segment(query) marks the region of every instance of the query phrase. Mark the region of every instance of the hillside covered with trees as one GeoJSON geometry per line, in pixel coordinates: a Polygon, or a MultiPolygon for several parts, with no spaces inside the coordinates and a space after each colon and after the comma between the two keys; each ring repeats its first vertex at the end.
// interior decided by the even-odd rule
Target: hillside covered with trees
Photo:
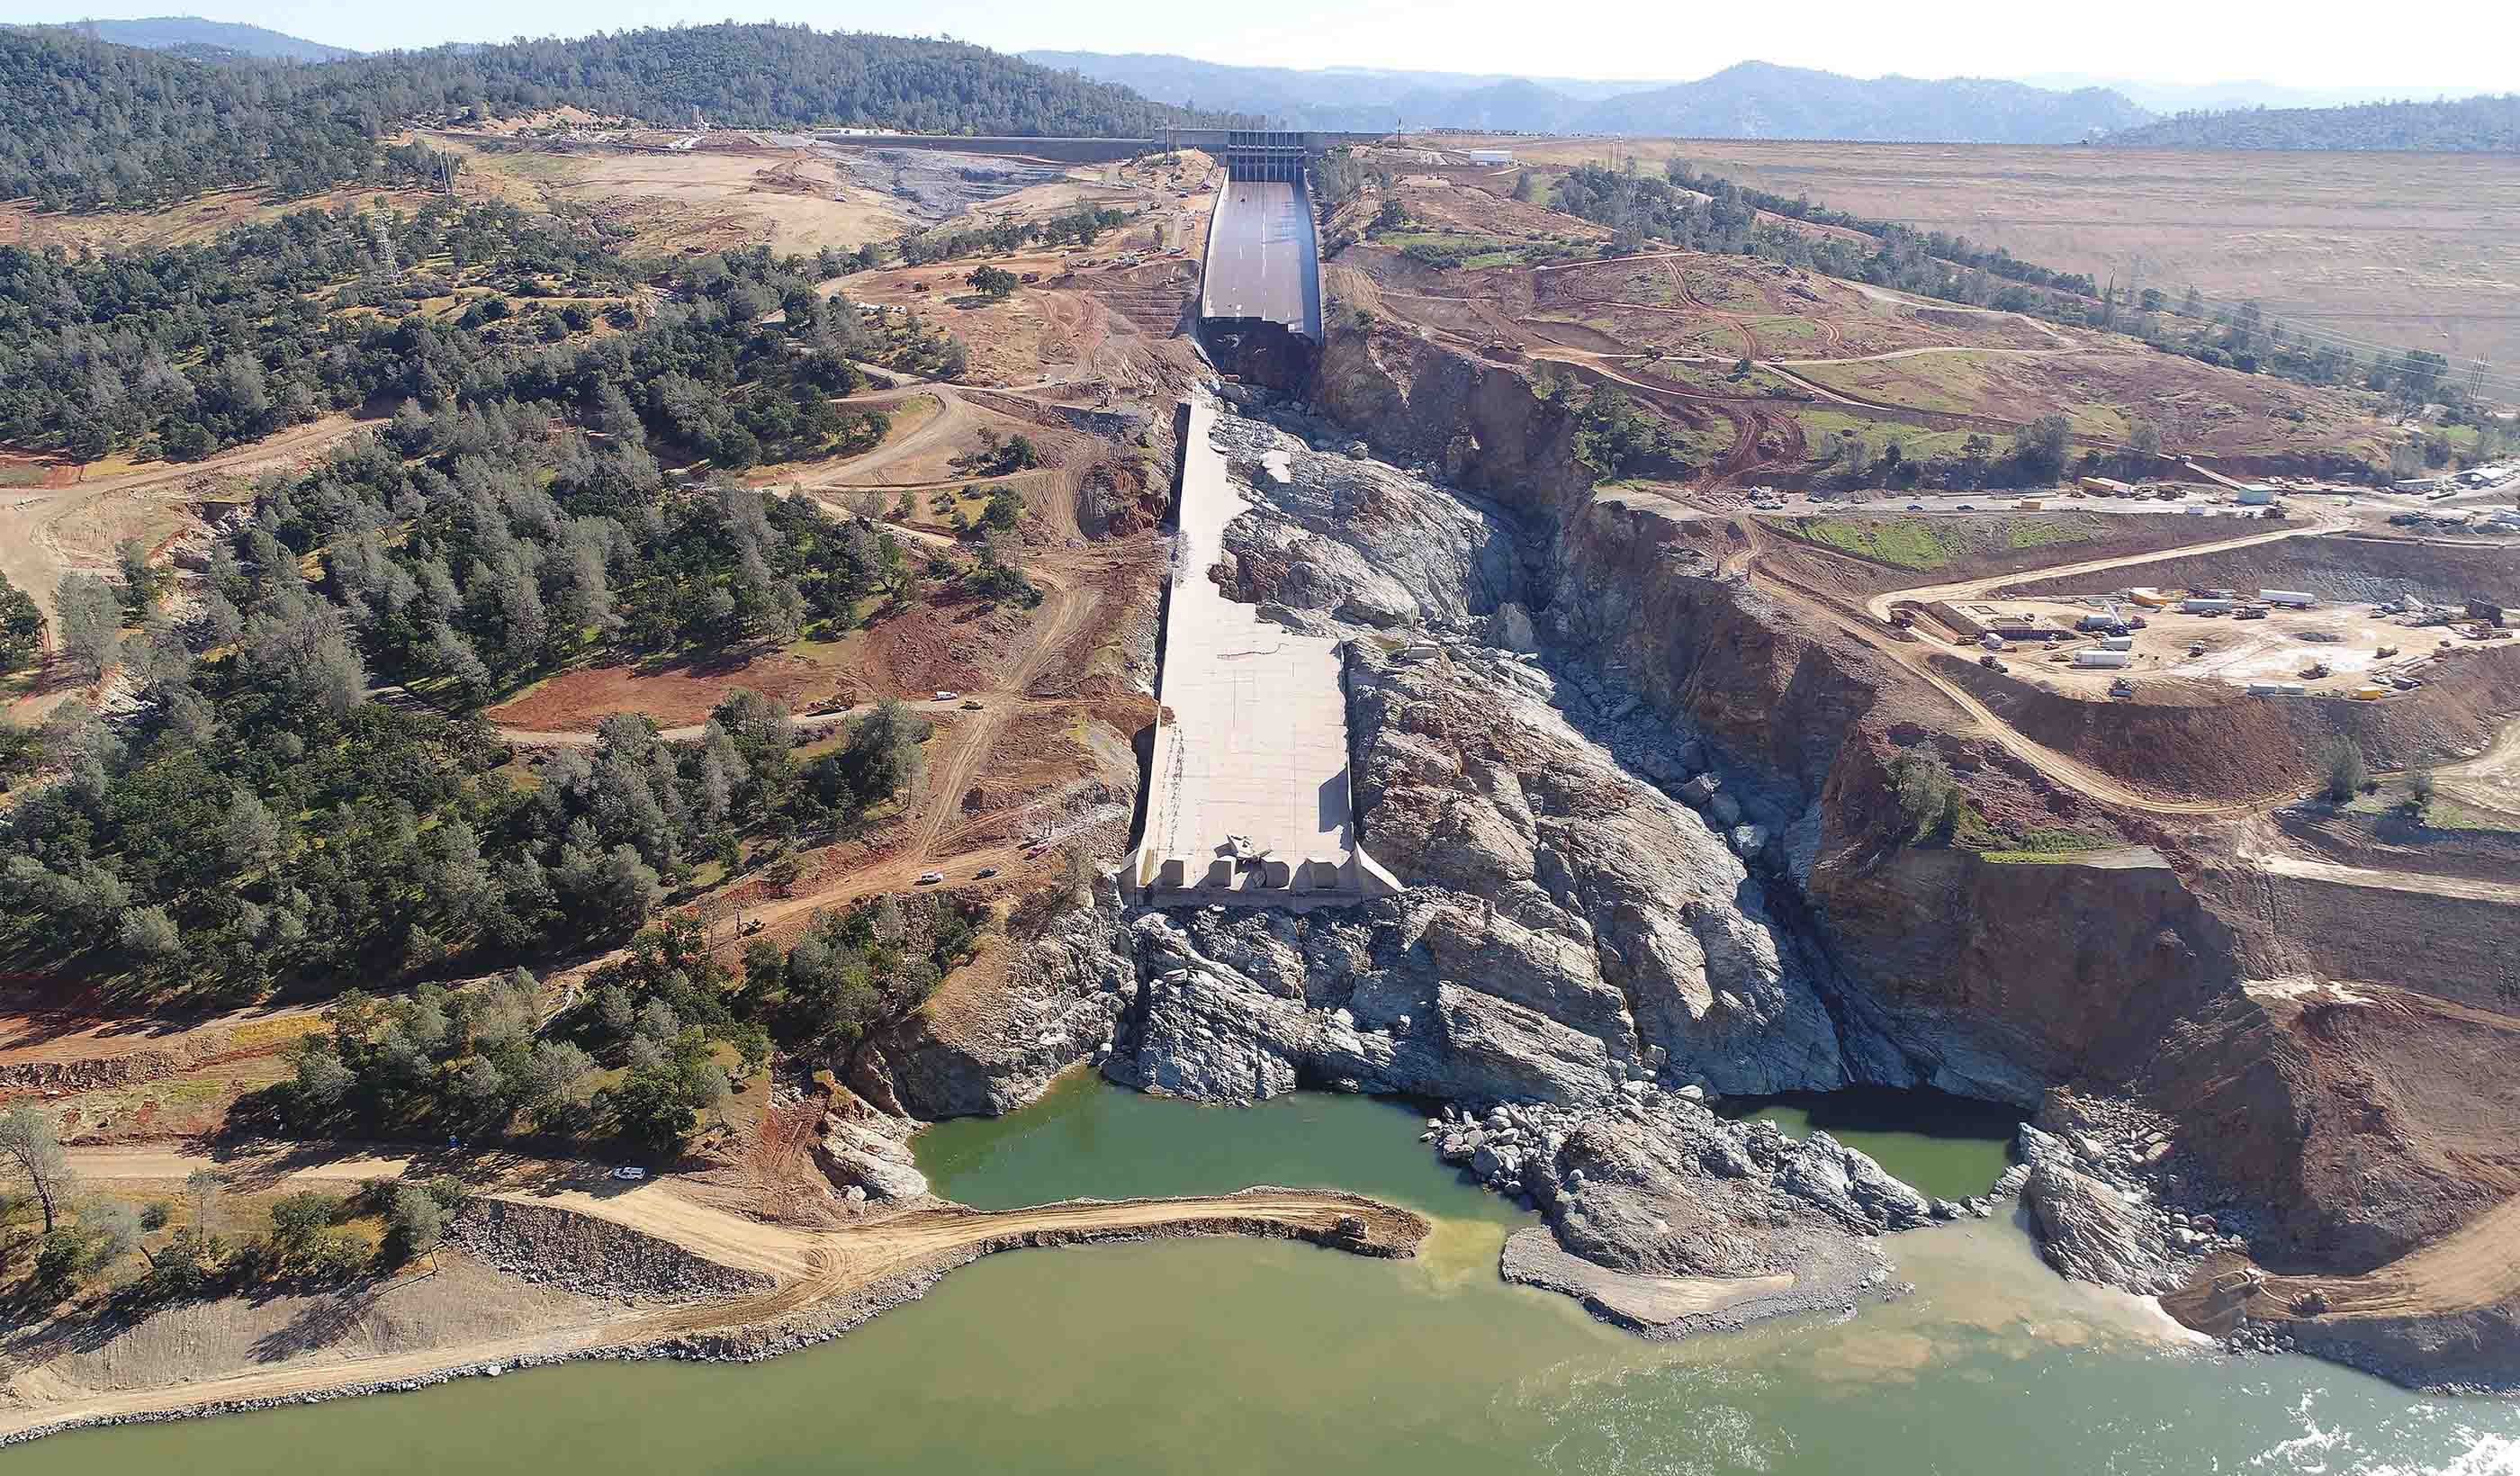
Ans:
{"type": "MultiPolygon", "coordinates": [[[[380,432],[353,436],[310,469],[263,477],[249,516],[211,548],[198,598],[170,609],[163,576],[134,542],[117,580],[72,572],[58,591],[60,651],[86,680],[116,669],[138,711],[109,724],[71,703],[39,732],[0,728],[0,771],[66,776],[17,798],[0,821],[0,953],[41,955],[55,966],[239,1000],[290,982],[389,978],[459,957],[503,963],[626,937],[705,867],[721,877],[802,835],[851,831],[917,779],[923,724],[888,708],[866,718],[829,754],[798,763],[784,709],[739,692],[697,743],[665,743],[642,718],[612,718],[592,749],[517,764],[475,714],[527,682],[580,659],[743,649],[840,633],[920,602],[1032,604],[1041,598],[993,539],[968,553],[911,552],[890,534],[719,474],[766,456],[821,456],[879,442],[882,416],[832,404],[862,383],[852,360],[888,353],[847,299],[819,289],[842,260],[775,256],[761,248],[634,268],[643,282],[664,272],[666,301],[641,312],[580,306],[635,271],[544,220],[447,201],[415,212],[306,211],[176,252],[80,262],[0,248],[0,388],[13,423],[101,424],[110,441],[226,442],[359,399],[400,407],[380,432]],[[457,264],[520,294],[480,293],[457,316],[396,319],[363,310],[443,292],[457,264]]],[[[0,636],[22,660],[42,618],[23,595],[0,588],[0,636]]]]}
{"type": "Polygon", "coordinates": [[[2111,134],[2104,142],[2115,147],[2215,150],[2263,150],[2500,153],[2520,152],[2520,93],[2456,100],[2387,102],[2335,108],[2261,109],[2187,113],[2111,134]]]}
{"type": "Polygon", "coordinates": [[[1131,92],[959,42],[818,31],[806,26],[730,23],[343,59],[313,66],[233,59],[217,63],[103,42],[68,29],[0,27],[0,199],[25,196],[54,210],[161,205],[215,187],[267,183],[285,194],[305,194],[343,182],[426,176],[430,158],[388,151],[382,141],[412,121],[512,116],[562,105],[671,126],[688,124],[696,109],[714,124],[741,126],[881,125],[913,131],[1029,135],[1143,135],[1164,124],[1227,120],[1151,103],[1131,92]]]}

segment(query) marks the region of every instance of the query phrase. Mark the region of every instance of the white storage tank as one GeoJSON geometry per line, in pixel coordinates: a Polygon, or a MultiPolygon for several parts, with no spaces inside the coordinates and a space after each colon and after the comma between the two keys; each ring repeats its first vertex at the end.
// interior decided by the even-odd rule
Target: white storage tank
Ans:
{"type": "Polygon", "coordinates": [[[2315,596],[2306,592],[2272,589],[2260,589],[2259,600],[2271,605],[2305,609],[2315,606],[2318,602],[2315,596]]]}
{"type": "Polygon", "coordinates": [[[2089,669],[2097,668],[2120,668],[2129,665],[2133,653],[2128,650],[2106,649],[2088,649],[2074,652],[2072,665],[2077,668],[2089,669]]]}
{"type": "Polygon", "coordinates": [[[2200,613],[2209,611],[2227,612],[2236,607],[2237,602],[2231,599],[2215,597],[2200,597],[2182,600],[2180,607],[2183,613],[2200,613]]]}

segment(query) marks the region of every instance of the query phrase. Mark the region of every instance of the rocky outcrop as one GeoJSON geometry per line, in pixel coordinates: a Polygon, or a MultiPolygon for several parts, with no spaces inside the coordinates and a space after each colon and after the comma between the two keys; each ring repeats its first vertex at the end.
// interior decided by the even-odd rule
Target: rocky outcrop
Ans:
{"type": "Polygon", "coordinates": [[[903,1137],[885,1130],[894,1120],[862,1123],[834,1112],[826,1115],[816,1145],[817,1162],[850,1202],[914,1200],[927,1195],[930,1186],[903,1137]]]}
{"type": "Polygon", "coordinates": [[[1101,904],[1072,909],[1055,919],[1009,963],[1004,981],[954,979],[914,1013],[876,1030],[847,1059],[843,1078],[857,1095],[895,1116],[931,1120],[954,1115],[1002,1115],[1037,1097],[1052,1078],[1108,1042],[1113,1019],[1136,989],[1136,968],[1117,930],[1116,901],[1106,891],[1101,904]]]}
{"type": "MultiPolygon", "coordinates": [[[[1448,1109],[1427,1131],[1440,1156],[1496,1190],[1529,1200],[1547,1216],[1551,1230],[1512,1236],[1501,1266],[1507,1278],[1574,1295],[1598,1316],[1655,1336],[1672,1336],[1796,1312],[1843,1308],[1887,1281],[1887,1262],[1873,1241],[1886,1233],[1964,1212],[1958,1206],[1937,1206],[1822,1132],[1796,1142],[1766,1123],[1726,1121],[1700,1104],[1693,1088],[1671,1094],[1649,1089],[1623,1091],[1613,1102],[1572,1108],[1501,1104],[1478,1116],[1448,1109]]],[[[1991,1214],[1992,1199],[1979,1199],[1973,1212],[1991,1214]]]]}
{"type": "Polygon", "coordinates": [[[2043,1257],[2063,1275],[2154,1294],[2170,1290],[2182,1283],[2185,1275],[2173,1265],[2163,1245],[2150,1234],[2151,1221],[2123,1191],[2079,1168],[2063,1143],[2034,1128],[2024,1128],[2020,1142],[2031,1170],[2022,1191],[2038,1225],[2043,1257]]]}
{"type": "Polygon", "coordinates": [[[1750,785],[1740,800],[1704,767],[1704,744],[1676,735],[1630,698],[1488,649],[1456,648],[1434,658],[1403,662],[1361,646],[1350,669],[1358,790],[1374,853],[1405,883],[1443,887],[1488,900],[1500,920],[1542,937],[1572,956],[1623,1005],[1620,1032],[1650,1064],[1732,1095],[1831,1088],[1898,1065],[1873,1038],[1831,1019],[1827,967],[1770,908],[1770,887],[1780,875],[1783,812],[1750,785]]]}
{"type": "Polygon", "coordinates": [[[1319,612],[1338,622],[1365,627],[1461,630],[1513,598],[1518,586],[1517,559],[1511,534],[1495,511],[1439,490],[1385,464],[1313,448],[1303,431],[1328,441],[1325,431],[1282,411],[1291,429],[1237,415],[1220,418],[1215,432],[1239,479],[1260,491],[1249,511],[1228,528],[1232,599],[1282,610],[1319,612]]]}

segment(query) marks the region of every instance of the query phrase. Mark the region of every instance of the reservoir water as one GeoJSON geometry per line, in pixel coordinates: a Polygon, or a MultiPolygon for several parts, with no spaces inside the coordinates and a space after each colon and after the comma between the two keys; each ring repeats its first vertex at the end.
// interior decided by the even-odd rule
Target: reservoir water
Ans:
{"type": "MultiPolygon", "coordinates": [[[[1310,1093],[1242,1111],[1142,1098],[1078,1076],[1012,1118],[946,1124],[922,1136],[921,1158],[942,1194],[993,1208],[1056,1198],[1222,1190],[1257,1183],[1336,1185],[1409,1204],[1438,1223],[1418,1260],[1381,1263],[1280,1241],[1186,1240],[1000,1255],[951,1275],[926,1297],[822,1348],[748,1366],[590,1364],[271,1413],[73,1434],[0,1454],[9,1476],[261,1473],[285,1467],[358,1473],[604,1471],[608,1476],[878,1471],[1461,1475],[1471,1473],[2066,1473],[2070,1476],[2259,1472],[2376,1476],[2520,1472],[2520,1409],[2502,1402],[2427,1399],[2310,1359],[2228,1359],[2185,1340],[2145,1303],[2055,1278],[2011,1222],[1966,1222],[1894,1236],[1887,1245],[1914,1295],[1841,1322],[1816,1319],[1675,1346],[1649,1345],[1591,1321],[1571,1301],[1497,1281],[1497,1247],[1525,1218],[1436,1164],[1405,1108],[1310,1093]]],[[[1931,1102],[1912,1123],[1884,1101],[1859,1123],[1829,1100],[1767,1107],[1789,1132],[1816,1120],[1936,1194],[1975,1192],[2002,1166],[2001,1118],[1971,1136],[1931,1102]]]]}

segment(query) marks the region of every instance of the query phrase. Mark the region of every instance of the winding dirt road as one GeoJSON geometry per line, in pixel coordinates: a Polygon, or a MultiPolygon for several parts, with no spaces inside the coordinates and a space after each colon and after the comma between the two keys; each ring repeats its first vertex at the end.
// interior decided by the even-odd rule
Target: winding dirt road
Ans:
{"type": "Polygon", "coordinates": [[[1951,598],[1935,591],[1971,593],[2034,579],[2092,572],[2312,533],[2318,527],[2287,528],[2247,538],[2019,572],[1993,578],[1875,596],[1867,605],[1876,616],[1869,621],[1777,572],[1760,559],[1764,537],[1755,518],[1742,518],[1735,524],[1745,529],[1750,546],[1740,567],[1757,587],[1851,635],[1900,663],[1969,716],[1996,743],[2059,784],[2133,811],[2161,815],[2199,816],[2245,816],[2297,799],[2302,791],[2292,787],[2232,800],[2178,800],[2137,789],[2073,757],[2039,742],[2018,731],[1964,688],[1933,668],[1930,657],[1938,651],[1919,643],[1899,641],[1886,625],[1891,601],[1929,595],[1933,599],[1951,598]]]}

